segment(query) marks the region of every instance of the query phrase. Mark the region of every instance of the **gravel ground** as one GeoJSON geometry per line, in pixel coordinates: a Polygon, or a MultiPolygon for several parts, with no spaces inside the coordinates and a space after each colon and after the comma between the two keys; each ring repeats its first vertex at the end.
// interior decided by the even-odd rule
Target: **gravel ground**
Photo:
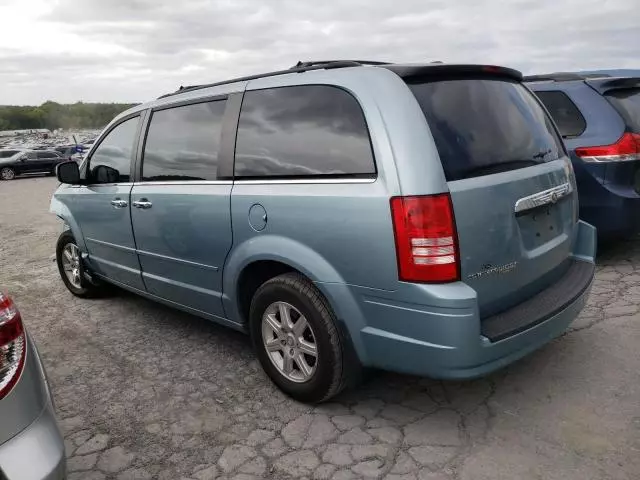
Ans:
{"type": "Polygon", "coordinates": [[[67,446],[69,479],[238,479],[269,478],[350,479],[354,478],[499,480],[528,479],[638,479],[640,468],[640,240],[618,243],[600,255],[597,277],[587,309],[567,334],[520,362],[485,379],[461,384],[380,373],[356,390],[346,392],[333,403],[314,408],[293,402],[274,389],[262,372],[245,336],[121,291],[109,299],[78,300],[65,290],[51,257],[60,228],[58,220],[48,212],[49,199],[57,184],[53,178],[31,178],[0,183],[0,285],[14,296],[47,365],[67,446]]]}

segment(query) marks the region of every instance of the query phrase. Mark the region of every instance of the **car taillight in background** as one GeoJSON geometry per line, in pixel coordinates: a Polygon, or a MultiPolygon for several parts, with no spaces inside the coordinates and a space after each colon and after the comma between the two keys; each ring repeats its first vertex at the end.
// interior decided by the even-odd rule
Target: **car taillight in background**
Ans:
{"type": "Polygon", "coordinates": [[[458,281],[460,277],[459,256],[453,208],[449,193],[427,196],[391,197],[391,207],[398,263],[399,280],[409,282],[429,283],[458,281]]]}
{"type": "Polygon", "coordinates": [[[580,147],[575,149],[576,154],[585,162],[593,162],[595,163],[629,161],[640,160],[640,134],[627,132],[623,134],[621,138],[613,144],[609,145],[585,147],[580,147]]]}
{"type": "Polygon", "coordinates": [[[23,369],[26,351],[26,338],[20,314],[10,297],[0,292],[0,400],[8,395],[17,382],[23,369]]]}

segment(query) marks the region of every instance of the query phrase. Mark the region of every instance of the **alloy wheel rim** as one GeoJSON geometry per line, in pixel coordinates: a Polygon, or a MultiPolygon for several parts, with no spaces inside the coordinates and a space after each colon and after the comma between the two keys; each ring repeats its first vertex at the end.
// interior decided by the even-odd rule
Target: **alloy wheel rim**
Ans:
{"type": "Polygon", "coordinates": [[[14,178],[15,176],[14,171],[8,168],[4,168],[1,172],[1,175],[4,180],[10,180],[14,178]]]}
{"type": "Polygon", "coordinates": [[[262,317],[262,335],[263,345],[271,362],[275,366],[279,373],[289,380],[298,383],[306,382],[312,378],[317,368],[318,360],[316,337],[306,317],[295,307],[288,303],[278,301],[268,306],[262,317]]]}
{"type": "Polygon", "coordinates": [[[67,243],[64,247],[62,253],[62,263],[63,269],[68,280],[74,287],[79,289],[82,288],[80,266],[80,256],[78,246],[72,243],[67,243]]]}

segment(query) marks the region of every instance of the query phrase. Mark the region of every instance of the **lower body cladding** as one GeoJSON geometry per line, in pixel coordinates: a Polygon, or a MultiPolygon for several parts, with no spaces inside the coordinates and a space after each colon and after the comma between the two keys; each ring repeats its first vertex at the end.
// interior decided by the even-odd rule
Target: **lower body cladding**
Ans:
{"type": "MultiPolygon", "coordinates": [[[[25,380],[25,376],[33,376],[45,384],[41,391],[45,397],[43,401],[44,407],[40,412],[36,411],[32,422],[18,433],[0,445],[0,480],[63,480],[66,476],[66,466],[64,442],[57,424],[53,405],[45,378],[44,371],[33,342],[29,339],[28,344],[27,359],[18,385],[8,396],[16,394],[20,383],[25,380]]],[[[0,404],[0,419],[2,418],[3,412],[2,402],[10,398],[6,397],[0,404]]],[[[3,422],[0,420],[0,430],[3,422]]]]}
{"type": "Polygon", "coordinates": [[[595,272],[596,231],[593,226],[580,222],[569,267],[563,277],[541,292],[509,310],[484,320],[479,317],[474,290],[461,282],[445,285],[412,285],[415,300],[394,298],[394,292],[382,293],[378,290],[334,284],[319,284],[330,298],[339,298],[337,317],[350,320],[346,326],[362,365],[398,372],[444,379],[469,379],[485,375],[509,364],[536,350],[563,333],[580,312],[586,303],[595,272]],[[441,296],[440,307],[419,304],[423,292],[427,289],[431,298],[441,296]]]}

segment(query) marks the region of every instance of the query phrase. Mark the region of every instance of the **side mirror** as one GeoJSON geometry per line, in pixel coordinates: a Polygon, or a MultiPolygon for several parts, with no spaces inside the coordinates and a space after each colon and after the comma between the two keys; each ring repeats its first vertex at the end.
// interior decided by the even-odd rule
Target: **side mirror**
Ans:
{"type": "Polygon", "coordinates": [[[67,184],[76,185],[81,183],[79,167],[77,163],[73,161],[66,161],[57,165],[56,170],[56,175],[58,179],[61,183],[67,184]]]}

